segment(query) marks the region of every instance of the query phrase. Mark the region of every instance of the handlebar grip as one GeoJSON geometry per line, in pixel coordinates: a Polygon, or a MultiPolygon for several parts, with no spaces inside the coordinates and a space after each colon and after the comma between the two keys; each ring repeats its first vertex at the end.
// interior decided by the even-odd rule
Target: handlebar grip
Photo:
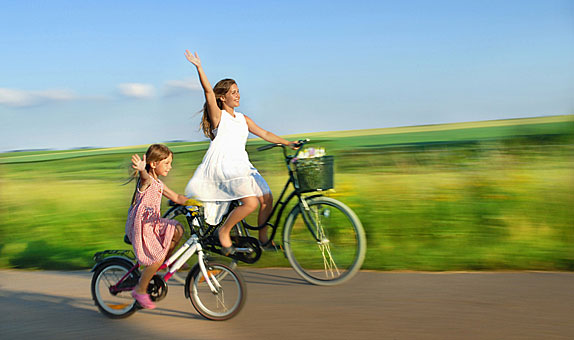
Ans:
{"type": "Polygon", "coordinates": [[[310,141],[310,139],[300,139],[302,140],[298,140],[295,144],[296,147],[300,147],[310,141]]]}

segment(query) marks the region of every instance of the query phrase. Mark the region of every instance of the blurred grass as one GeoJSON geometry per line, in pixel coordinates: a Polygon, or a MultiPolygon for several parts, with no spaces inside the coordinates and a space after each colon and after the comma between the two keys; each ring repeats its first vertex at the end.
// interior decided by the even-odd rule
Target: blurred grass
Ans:
{"type": "MultiPolygon", "coordinates": [[[[497,269],[574,270],[574,144],[574,121],[572,115],[532,119],[467,123],[420,127],[306,134],[289,138],[309,137],[336,157],[336,197],[351,207],[361,219],[367,233],[369,251],[363,268],[382,270],[489,270],[497,269]]],[[[93,253],[106,249],[128,249],[122,240],[129,201],[133,190],[133,183],[124,186],[131,153],[145,151],[146,146],[83,151],[79,153],[50,151],[0,154],[0,268],[78,269],[91,267],[93,253]]],[[[169,143],[175,153],[173,170],[164,181],[172,189],[181,192],[203,156],[208,143],[169,143]]],[[[255,148],[264,142],[258,140],[247,143],[251,160],[268,181],[276,197],[287,179],[279,150],[256,152],[255,148]]],[[[289,266],[283,255],[265,253],[257,266],[289,266]]]]}

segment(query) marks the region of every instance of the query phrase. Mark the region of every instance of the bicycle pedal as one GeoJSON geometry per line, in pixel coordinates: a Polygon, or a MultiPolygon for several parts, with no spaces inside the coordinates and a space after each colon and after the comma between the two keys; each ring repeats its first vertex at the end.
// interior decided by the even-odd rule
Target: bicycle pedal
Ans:
{"type": "Polygon", "coordinates": [[[243,253],[250,254],[254,252],[254,250],[253,249],[249,247],[250,248],[235,248],[236,253],[243,253]]]}

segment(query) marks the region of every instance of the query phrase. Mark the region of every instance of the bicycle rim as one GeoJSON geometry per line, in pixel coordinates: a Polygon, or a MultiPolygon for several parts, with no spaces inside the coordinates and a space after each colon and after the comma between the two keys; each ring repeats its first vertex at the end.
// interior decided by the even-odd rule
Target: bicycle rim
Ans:
{"type": "MultiPolygon", "coordinates": [[[[124,291],[114,294],[110,292],[110,287],[116,285],[119,281],[129,270],[125,265],[117,264],[110,264],[100,269],[94,276],[92,283],[92,295],[96,305],[102,313],[112,318],[120,318],[129,316],[136,311],[136,302],[131,295],[131,290],[124,291]]],[[[129,280],[136,284],[139,278],[137,274],[132,273],[124,282],[129,280]]]]}
{"type": "Polygon", "coordinates": [[[187,288],[191,302],[196,310],[203,316],[209,319],[219,321],[230,319],[238,313],[243,306],[246,296],[245,286],[240,275],[225,265],[217,263],[210,263],[208,266],[208,275],[215,280],[215,285],[219,286],[217,293],[214,294],[209,287],[198,265],[190,274],[191,276],[187,288]]]}
{"type": "Polygon", "coordinates": [[[319,285],[334,285],[342,283],[351,278],[360,268],[364,260],[366,249],[366,239],[361,222],[351,209],[342,203],[334,199],[326,197],[319,197],[307,200],[309,208],[309,217],[316,223],[311,227],[320,240],[315,239],[308,227],[298,206],[291,212],[286,221],[284,233],[284,244],[286,255],[295,271],[308,282],[319,285]]]}

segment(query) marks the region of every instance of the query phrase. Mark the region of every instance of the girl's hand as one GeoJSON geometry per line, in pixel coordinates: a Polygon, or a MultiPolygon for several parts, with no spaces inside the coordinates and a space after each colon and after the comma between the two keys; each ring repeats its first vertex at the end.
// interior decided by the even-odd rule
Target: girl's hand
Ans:
{"type": "Polygon", "coordinates": [[[193,64],[197,67],[199,67],[201,66],[201,62],[196,51],[195,54],[193,54],[188,50],[186,50],[185,55],[187,60],[193,64]]]}
{"type": "Polygon", "coordinates": [[[137,170],[141,172],[145,172],[146,168],[146,156],[144,153],[143,157],[143,161],[142,159],[140,159],[139,155],[135,154],[132,157],[132,167],[137,170]]]}

